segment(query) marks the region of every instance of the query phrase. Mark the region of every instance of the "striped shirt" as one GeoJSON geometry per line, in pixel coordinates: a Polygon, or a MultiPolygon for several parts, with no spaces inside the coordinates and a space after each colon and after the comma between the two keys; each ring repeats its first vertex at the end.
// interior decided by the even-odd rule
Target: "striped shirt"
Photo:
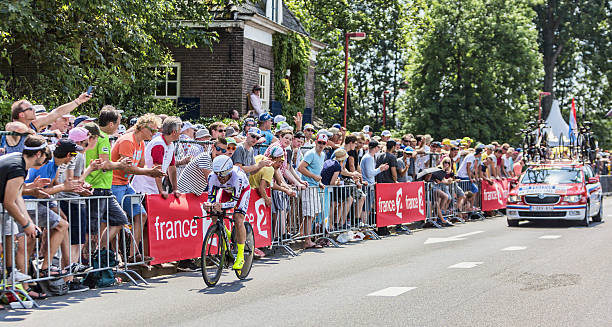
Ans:
{"type": "Polygon", "coordinates": [[[212,159],[209,153],[204,152],[192,159],[182,171],[178,179],[178,190],[182,193],[192,193],[199,196],[206,190],[207,184],[207,177],[201,169],[206,169],[212,172],[212,159]]]}

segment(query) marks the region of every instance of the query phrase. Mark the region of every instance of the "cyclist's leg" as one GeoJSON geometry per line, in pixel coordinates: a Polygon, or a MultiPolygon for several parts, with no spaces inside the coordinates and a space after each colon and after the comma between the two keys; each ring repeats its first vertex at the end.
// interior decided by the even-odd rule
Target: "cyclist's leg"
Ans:
{"type": "Polygon", "coordinates": [[[244,220],[250,198],[250,189],[245,189],[242,193],[239,199],[238,204],[233,215],[236,240],[237,256],[232,269],[241,269],[244,263],[244,249],[246,238],[246,229],[244,225],[244,220]]]}

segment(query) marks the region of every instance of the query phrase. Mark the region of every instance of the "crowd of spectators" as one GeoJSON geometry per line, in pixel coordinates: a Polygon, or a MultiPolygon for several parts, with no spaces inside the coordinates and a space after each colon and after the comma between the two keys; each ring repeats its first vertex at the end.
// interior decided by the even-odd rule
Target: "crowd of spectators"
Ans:
{"type": "MultiPolygon", "coordinates": [[[[120,231],[128,225],[134,238],[123,261],[150,262],[143,231],[147,218],[146,210],[138,198],[123,198],[135,194],[159,194],[164,198],[189,193],[200,195],[206,190],[213,159],[225,154],[248,176],[251,187],[271,207],[274,237],[291,238],[286,223],[291,212],[296,210],[301,219],[298,233],[304,237],[303,248],[321,247],[308,236],[324,227],[331,230],[350,228],[349,210],[360,227],[368,227],[368,218],[374,209],[374,184],[406,182],[421,180],[432,182],[437,196],[436,210],[440,224],[453,225],[445,214],[454,200],[460,209],[471,210],[480,181],[519,176],[525,165],[521,150],[504,143],[477,144],[469,137],[436,141],[429,135],[406,134],[395,138],[388,129],[377,135],[369,125],[351,133],[338,124],[317,130],[311,123],[304,124],[300,113],[290,120],[281,115],[273,116],[256,104],[250,116],[242,117],[235,109],[227,115],[235,121],[227,125],[219,120],[205,127],[173,116],[148,114],[130,120],[126,128],[121,111],[109,105],[101,107],[97,117],[71,115],[77,108],[91,98],[85,92],[76,99],[49,112],[44,107],[33,105],[26,100],[16,101],[11,108],[11,119],[4,129],[22,135],[3,135],[1,140],[0,175],[0,199],[7,214],[3,228],[3,241],[16,249],[15,267],[11,258],[5,258],[7,272],[14,275],[18,281],[27,281],[32,275],[66,277],[72,291],[88,289],[73,278],[73,274],[85,273],[91,269],[87,254],[102,249],[113,249],[120,231]],[[329,204],[329,222],[325,227],[316,219],[324,209],[320,190],[334,186],[329,204]],[[43,230],[50,231],[41,252],[34,253],[32,241],[43,230]],[[62,198],[60,202],[23,203],[23,198],[62,198]],[[111,197],[104,201],[70,201],[66,199],[85,199],[90,196],[111,197]],[[60,250],[62,254],[60,262],[52,262],[53,255],[60,250]],[[436,167],[442,174],[424,173],[436,167]]],[[[197,269],[195,264],[188,260],[178,264],[183,269],[197,269]]],[[[45,295],[30,289],[30,296],[40,297],[45,295]]],[[[265,255],[258,248],[256,256],[265,255]]]]}

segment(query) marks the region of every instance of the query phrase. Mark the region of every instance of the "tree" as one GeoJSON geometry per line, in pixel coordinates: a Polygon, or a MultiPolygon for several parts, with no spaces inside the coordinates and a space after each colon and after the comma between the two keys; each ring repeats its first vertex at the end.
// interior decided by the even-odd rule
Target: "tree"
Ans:
{"type": "Polygon", "coordinates": [[[535,14],[527,1],[479,0],[443,0],[432,2],[422,8],[423,21],[418,27],[411,42],[413,50],[407,70],[408,91],[406,97],[405,128],[418,133],[430,133],[436,138],[470,136],[484,142],[516,139],[515,133],[526,119],[527,101],[537,95],[535,89],[541,73],[537,48],[537,34],[533,29],[533,21],[535,14]]]}
{"type": "MultiPolygon", "coordinates": [[[[538,45],[542,55],[545,74],[541,84],[544,91],[551,92],[554,96],[545,98],[542,105],[543,117],[548,117],[553,98],[559,100],[564,111],[564,117],[566,117],[572,96],[576,98],[579,110],[587,112],[583,119],[594,121],[595,134],[603,145],[610,146],[610,130],[612,124],[602,116],[610,109],[612,102],[612,89],[610,83],[612,79],[612,63],[609,59],[612,55],[612,36],[610,32],[612,19],[612,5],[611,1],[587,0],[580,1],[560,0],[539,1],[534,7],[537,14],[534,21],[539,31],[538,45]]],[[[581,112],[578,116],[579,122],[583,120],[581,112]]]]}
{"type": "Polygon", "coordinates": [[[402,35],[406,18],[411,13],[404,1],[395,0],[391,1],[373,0],[364,1],[350,0],[345,1],[335,0],[293,0],[285,2],[304,25],[312,37],[326,43],[327,47],[318,54],[315,89],[317,116],[321,117],[326,125],[343,121],[344,59],[345,33],[358,31],[367,33],[367,39],[357,42],[349,42],[349,79],[348,128],[355,130],[366,124],[376,127],[381,125],[382,92],[386,89],[390,89],[388,125],[393,125],[396,109],[396,101],[403,79],[404,39],[402,35]]]}
{"type": "Polygon", "coordinates": [[[86,106],[86,110],[92,111],[104,104],[113,104],[134,114],[149,111],[170,110],[175,105],[152,98],[156,78],[153,67],[162,67],[172,62],[170,47],[186,47],[207,46],[214,40],[215,34],[204,29],[188,27],[181,21],[196,21],[205,26],[211,19],[209,9],[214,5],[225,5],[228,1],[205,1],[163,0],[159,1],[133,0],[102,1],[98,0],[12,0],[0,2],[0,43],[5,51],[0,53],[0,67],[7,82],[6,89],[14,99],[24,97],[51,107],[61,104],[81,93],[90,85],[97,85],[96,96],[86,106]]]}

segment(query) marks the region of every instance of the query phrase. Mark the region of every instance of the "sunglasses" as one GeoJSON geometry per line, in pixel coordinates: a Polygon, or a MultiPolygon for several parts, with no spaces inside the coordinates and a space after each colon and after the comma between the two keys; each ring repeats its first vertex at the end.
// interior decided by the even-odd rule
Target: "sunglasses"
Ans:
{"type": "Polygon", "coordinates": [[[222,148],[218,146],[215,146],[216,151],[220,151],[222,153],[226,153],[227,151],[227,150],[222,148]]]}
{"type": "Polygon", "coordinates": [[[314,130],[310,129],[306,129],[305,131],[307,132],[311,132],[314,133],[314,130]]]}
{"type": "Polygon", "coordinates": [[[152,134],[156,134],[158,131],[158,129],[154,129],[148,126],[146,126],[147,130],[148,128],[152,134]]]}
{"type": "Polygon", "coordinates": [[[21,112],[25,112],[29,110],[33,110],[35,109],[31,106],[23,109],[22,110],[21,112]]]}
{"type": "Polygon", "coordinates": [[[250,134],[248,135],[255,139],[258,139],[262,136],[255,134],[250,134]]]}
{"type": "Polygon", "coordinates": [[[322,145],[326,145],[327,143],[323,141],[318,141],[317,144],[322,145]]]}
{"type": "Polygon", "coordinates": [[[237,146],[235,145],[228,145],[227,148],[229,150],[236,150],[237,146]]]}
{"type": "Polygon", "coordinates": [[[224,133],[227,131],[223,129],[221,129],[216,131],[219,133],[224,133]]]}
{"type": "Polygon", "coordinates": [[[221,172],[220,172],[216,174],[220,177],[226,177],[232,173],[232,169],[228,169],[228,170],[221,172]]]}

